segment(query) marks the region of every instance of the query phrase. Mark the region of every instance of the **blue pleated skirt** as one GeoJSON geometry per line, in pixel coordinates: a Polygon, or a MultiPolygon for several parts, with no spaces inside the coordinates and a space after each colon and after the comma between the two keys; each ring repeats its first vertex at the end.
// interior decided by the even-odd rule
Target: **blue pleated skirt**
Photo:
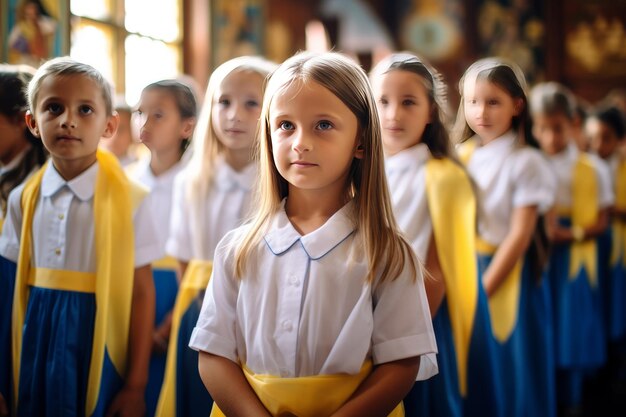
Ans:
{"type": "MultiPolygon", "coordinates": [[[[159,326],[163,321],[169,312],[173,309],[176,297],[178,286],[175,270],[163,269],[153,269],[153,277],[155,288],[156,297],[155,320],[155,327],[159,326]]],[[[160,353],[152,353],[149,364],[149,377],[145,392],[146,410],[146,417],[153,417],[155,413],[164,377],[167,355],[160,353]]]]}
{"type": "Polygon", "coordinates": [[[0,393],[4,398],[11,412],[13,394],[12,373],[11,334],[12,328],[11,324],[13,300],[16,270],[16,264],[8,259],[0,256],[0,393]]]}
{"type": "Polygon", "coordinates": [[[487,299],[481,284],[479,283],[478,300],[469,352],[467,368],[467,393],[465,397],[460,394],[457,367],[457,361],[451,323],[446,298],[433,318],[433,326],[437,342],[439,374],[425,381],[418,381],[404,400],[406,416],[436,416],[447,417],[476,416],[502,416],[502,397],[500,375],[495,359],[495,346],[491,329],[487,299]]]}

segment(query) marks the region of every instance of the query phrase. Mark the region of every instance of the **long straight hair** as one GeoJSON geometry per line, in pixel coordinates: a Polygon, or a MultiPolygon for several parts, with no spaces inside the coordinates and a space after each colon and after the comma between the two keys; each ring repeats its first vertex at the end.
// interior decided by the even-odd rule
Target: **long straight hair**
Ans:
{"type": "Polygon", "coordinates": [[[254,56],[243,56],[229,60],[216,68],[209,80],[203,104],[193,136],[191,147],[192,155],[188,165],[185,169],[186,181],[185,198],[190,204],[192,220],[190,219],[191,224],[197,225],[200,233],[195,233],[192,244],[195,253],[202,253],[205,243],[205,229],[203,225],[206,217],[205,210],[206,199],[213,184],[218,157],[224,152],[224,147],[218,138],[212,122],[212,116],[215,94],[226,77],[237,72],[249,72],[256,73],[265,78],[276,68],[276,64],[263,58],[254,56]]]}
{"type": "Polygon", "coordinates": [[[329,90],[347,106],[357,118],[359,139],[364,153],[363,159],[354,158],[351,165],[346,186],[346,197],[354,200],[353,219],[360,242],[365,251],[369,266],[367,280],[371,283],[380,272],[380,280],[394,279],[403,271],[405,264],[409,263],[414,278],[416,274],[416,263],[409,245],[400,235],[393,215],[383,167],[383,158],[381,132],[375,102],[367,76],[357,64],[341,54],[329,52],[321,54],[299,53],[285,61],[270,78],[265,93],[259,128],[259,161],[260,176],[255,204],[256,212],[250,222],[246,233],[238,243],[235,254],[235,274],[239,277],[243,276],[249,256],[260,241],[272,217],[280,208],[281,201],[288,196],[288,183],[277,170],[272,153],[270,122],[270,108],[274,98],[295,82],[306,83],[314,82],[329,90]]]}

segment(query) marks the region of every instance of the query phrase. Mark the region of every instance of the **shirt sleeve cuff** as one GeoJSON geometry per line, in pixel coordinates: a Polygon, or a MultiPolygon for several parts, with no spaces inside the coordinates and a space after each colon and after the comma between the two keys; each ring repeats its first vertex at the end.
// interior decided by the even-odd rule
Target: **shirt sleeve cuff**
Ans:
{"type": "Polygon", "coordinates": [[[423,334],[421,335],[415,335],[398,339],[390,340],[373,346],[372,351],[372,356],[374,365],[412,357],[424,355],[430,353],[437,354],[436,344],[433,337],[423,334]]]}
{"type": "Polygon", "coordinates": [[[0,238],[0,255],[9,260],[13,262],[17,263],[19,256],[19,245],[15,245],[3,238],[0,238]]]}
{"type": "Polygon", "coordinates": [[[189,343],[189,347],[197,351],[202,351],[226,358],[234,362],[238,363],[239,361],[234,344],[226,339],[213,333],[197,327],[193,331],[189,343]]]}
{"type": "Polygon", "coordinates": [[[416,381],[426,380],[438,374],[438,365],[435,353],[431,353],[420,356],[420,362],[419,369],[418,373],[416,377],[416,381]]]}
{"type": "Polygon", "coordinates": [[[150,264],[155,261],[163,258],[164,254],[162,248],[155,242],[153,245],[146,246],[139,248],[135,248],[135,258],[134,262],[135,268],[138,268],[150,264]]]}
{"type": "Polygon", "coordinates": [[[171,256],[178,260],[184,261],[185,262],[189,262],[192,258],[189,253],[182,248],[175,240],[169,239],[166,243],[165,250],[167,255],[171,256]]]}

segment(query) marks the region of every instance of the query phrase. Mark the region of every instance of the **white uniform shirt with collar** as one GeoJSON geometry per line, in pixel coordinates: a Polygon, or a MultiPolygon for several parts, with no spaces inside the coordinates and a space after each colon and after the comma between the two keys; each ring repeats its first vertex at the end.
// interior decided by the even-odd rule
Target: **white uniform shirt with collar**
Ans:
{"type": "MultiPolygon", "coordinates": [[[[366,283],[368,265],[357,238],[351,214],[354,204],[348,203],[318,229],[304,236],[300,235],[289,221],[283,207],[273,217],[268,231],[250,256],[244,276],[238,280],[234,275],[234,243],[246,230],[247,225],[231,232],[221,241],[217,249],[213,269],[200,316],[191,338],[190,347],[224,357],[244,364],[255,373],[292,377],[338,373],[357,374],[367,359],[371,359],[375,365],[406,358],[436,353],[436,345],[421,273],[415,283],[406,269],[397,279],[377,285],[366,283]]],[[[422,380],[437,373],[437,365],[421,360],[422,380]]]]}
{"type": "Polygon", "coordinates": [[[203,207],[205,217],[198,222],[194,221],[193,208],[186,197],[186,190],[188,174],[187,170],[183,170],[175,180],[173,196],[173,205],[169,236],[166,247],[166,252],[177,259],[187,261],[194,259],[205,260],[212,260],[218,243],[226,233],[240,226],[248,213],[253,186],[256,180],[257,168],[256,163],[251,163],[238,173],[229,164],[222,160],[218,160],[214,177],[203,207]],[[203,234],[204,247],[196,247],[198,233],[203,234]]]}
{"type": "Polygon", "coordinates": [[[515,208],[531,206],[538,206],[539,213],[544,213],[553,205],[556,185],[547,161],[538,150],[528,147],[519,147],[516,143],[516,135],[512,130],[483,146],[479,146],[474,150],[467,166],[468,171],[478,188],[479,196],[479,236],[488,243],[497,246],[504,240],[509,231],[512,213],[515,208]]]}
{"type": "Polygon", "coordinates": [[[146,158],[136,163],[136,166],[132,166],[127,169],[128,176],[146,187],[150,190],[151,197],[149,201],[149,208],[153,215],[156,226],[155,232],[162,252],[165,253],[165,248],[167,240],[169,236],[169,226],[171,217],[173,201],[173,191],[175,178],[184,167],[184,162],[180,161],[165,172],[158,176],[154,175],[150,167],[150,159],[146,158]]]}
{"type": "MultiPolygon", "coordinates": [[[[65,181],[50,162],[42,178],[39,200],[34,214],[32,229],[33,236],[34,262],[35,267],[83,272],[96,272],[96,259],[94,235],[94,215],[93,206],[96,176],[99,168],[97,162],[71,181],[65,181]]],[[[151,213],[148,194],[137,208],[133,216],[135,240],[135,267],[144,266],[161,257],[162,253],[154,233],[154,221],[151,213]]],[[[24,184],[14,190],[9,197],[7,218],[0,239],[0,255],[14,262],[18,261],[22,220],[21,199],[24,184]]]]}
{"type": "Polygon", "coordinates": [[[432,232],[432,223],[429,212],[426,191],[425,166],[431,155],[427,145],[422,143],[402,151],[385,159],[385,168],[395,217],[401,230],[411,245],[420,261],[425,262],[432,232]]]}
{"type": "MultiPolygon", "coordinates": [[[[574,165],[578,159],[580,152],[574,144],[570,143],[564,150],[555,155],[549,156],[549,159],[552,170],[556,176],[557,182],[556,198],[555,205],[558,207],[571,208],[572,204],[572,181],[574,165]]],[[[611,206],[614,201],[614,196],[610,169],[606,162],[597,156],[591,154],[587,154],[591,159],[595,167],[599,189],[598,197],[599,207],[602,209],[611,206]]]]}

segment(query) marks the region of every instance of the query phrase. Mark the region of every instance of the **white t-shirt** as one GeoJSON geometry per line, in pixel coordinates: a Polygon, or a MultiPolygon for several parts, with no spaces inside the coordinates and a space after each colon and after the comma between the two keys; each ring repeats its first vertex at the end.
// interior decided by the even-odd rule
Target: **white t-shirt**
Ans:
{"type": "Polygon", "coordinates": [[[173,197],[173,190],[175,178],[179,172],[183,169],[184,165],[182,161],[178,163],[165,172],[158,176],[154,175],[150,167],[150,160],[147,158],[137,162],[136,166],[132,166],[127,169],[128,176],[146,187],[150,190],[151,197],[149,201],[150,209],[153,215],[157,227],[155,231],[161,251],[165,254],[165,248],[169,233],[169,226],[171,217],[173,197]]]}
{"type": "Polygon", "coordinates": [[[528,147],[518,147],[514,132],[510,131],[505,134],[483,146],[478,146],[472,154],[467,166],[468,171],[478,188],[479,196],[479,234],[482,239],[491,244],[497,246],[504,240],[510,228],[510,223],[513,210],[520,207],[537,206],[540,213],[544,213],[553,205],[556,191],[556,184],[546,159],[538,150],[528,147]]]}
{"type": "MultiPolygon", "coordinates": [[[[304,236],[300,235],[290,222],[283,208],[275,214],[265,238],[254,248],[243,277],[238,280],[234,275],[234,243],[246,230],[246,225],[228,234],[219,244],[214,262],[212,278],[209,283],[199,320],[189,343],[193,349],[209,352],[247,365],[253,372],[288,377],[343,373],[357,374],[367,359],[371,359],[375,365],[406,358],[436,353],[436,344],[421,274],[413,282],[407,269],[395,280],[376,285],[366,282],[368,265],[358,240],[351,214],[354,204],[348,203],[318,229],[304,236]]],[[[437,373],[437,365],[422,359],[422,380],[437,373]]]]}
{"type": "Polygon", "coordinates": [[[385,168],[395,217],[400,228],[411,245],[420,261],[425,262],[432,233],[432,223],[429,212],[426,191],[425,167],[427,162],[431,157],[427,144],[418,144],[385,159],[385,168]]]}
{"type": "MultiPolygon", "coordinates": [[[[42,178],[39,200],[34,213],[32,229],[33,237],[33,258],[35,267],[94,273],[96,269],[96,259],[94,235],[94,217],[93,206],[96,176],[98,171],[97,162],[71,181],[65,181],[50,162],[42,178]]],[[[138,206],[133,216],[135,240],[135,267],[144,266],[163,256],[154,233],[155,228],[148,195],[138,206]]],[[[10,192],[7,216],[0,238],[0,255],[14,262],[18,261],[22,221],[21,198],[24,184],[10,192]]]]}
{"type": "Polygon", "coordinates": [[[166,252],[177,259],[187,261],[192,259],[207,260],[212,260],[218,243],[226,233],[240,226],[248,213],[253,186],[256,178],[257,168],[255,163],[250,164],[239,173],[222,160],[218,160],[212,186],[209,191],[203,206],[204,217],[195,221],[193,207],[186,197],[187,170],[183,170],[175,180],[173,196],[173,205],[170,226],[170,232],[166,247],[166,252]]]}
{"type": "MultiPolygon", "coordinates": [[[[557,180],[556,198],[555,205],[558,207],[571,208],[572,204],[572,182],[574,165],[578,159],[580,152],[575,144],[571,143],[560,153],[549,157],[551,168],[555,175],[557,180]]],[[[611,206],[614,201],[614,195],[610,169],[606,162],[597,156],[591,154],[587,154],[593,163],[596,171],[598,187],[598,202],[601,209],[611,206]]]]}

